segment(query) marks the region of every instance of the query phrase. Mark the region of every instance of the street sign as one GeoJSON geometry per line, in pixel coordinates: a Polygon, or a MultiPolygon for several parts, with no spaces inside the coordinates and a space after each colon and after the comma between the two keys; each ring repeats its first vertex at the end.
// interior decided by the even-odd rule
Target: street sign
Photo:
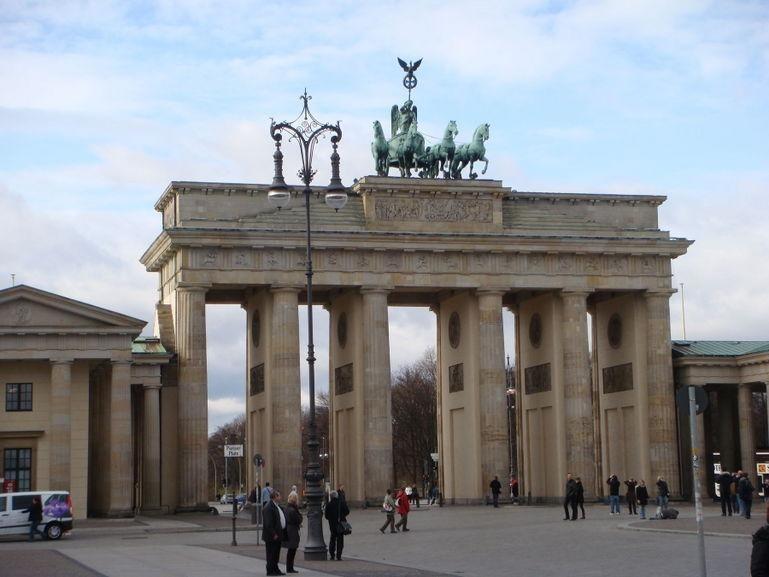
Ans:
{"type": "Polygon", "coordinates": [[[264,460],[262,456],[263,455],[256,453],[253,458],[253,462],[256,467],[260,467],[264,465],[264,460]]]}
{"type": "MultiPolygon", "coordinates": [[[[689,409],[689,387],[687,386],[679,388],[676,394],[677,402],[679,411],[683,414],[687,414],[689,409]]],[[[708,397],[703,387],[696,386],[695,389],[696,409],[696,413],[699,414],[703,413],[707,409],[708,403],[708,397]]]]}
{"type": "Polygon", "coordinates": [[[243,445],[224,445],[224,457],[227,458],[243,457],[243,445]]]}

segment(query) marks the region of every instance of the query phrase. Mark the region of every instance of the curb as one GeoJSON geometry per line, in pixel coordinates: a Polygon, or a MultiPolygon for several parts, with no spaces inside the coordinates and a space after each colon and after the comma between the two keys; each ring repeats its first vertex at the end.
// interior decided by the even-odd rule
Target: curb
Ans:
{"type": "MultiPolygon", "coordinates": [[[[698,535],[697,531],[693,531],[681,529],[669,529],[633,526],[628,522],[617,526],[618,529],[623,530],[646,532],[669,533],[675,534],[698,535]]],[[[752,535],[747,535],[731,533],[713,532],[705,531],[703,535],[710,537],[732,538],[741,539],[751,539],[752,535]]]]}

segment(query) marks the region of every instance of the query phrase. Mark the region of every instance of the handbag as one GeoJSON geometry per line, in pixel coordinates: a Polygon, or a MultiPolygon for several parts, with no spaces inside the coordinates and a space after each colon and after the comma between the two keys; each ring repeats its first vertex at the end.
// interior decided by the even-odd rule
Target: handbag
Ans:
{"type": "Polygon", "coordinates": [[[338,533],[340,533],[344,535],[348,535],[352,533],[352,527],[350,523],[349,522],[345,520],[346,521],[340,521],[338,525],[338,533]]]}

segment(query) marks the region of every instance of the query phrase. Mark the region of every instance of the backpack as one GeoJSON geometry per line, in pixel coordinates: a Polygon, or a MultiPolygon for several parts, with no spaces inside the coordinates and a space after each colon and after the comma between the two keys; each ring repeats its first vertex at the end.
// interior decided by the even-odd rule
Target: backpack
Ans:
{"type": "Polygon", "coordinates": [[[668,508],[662,510],[660,515],[660,519],[676,519],[679,515],[679,511],[673,508],[668,507],[668,508]]]}

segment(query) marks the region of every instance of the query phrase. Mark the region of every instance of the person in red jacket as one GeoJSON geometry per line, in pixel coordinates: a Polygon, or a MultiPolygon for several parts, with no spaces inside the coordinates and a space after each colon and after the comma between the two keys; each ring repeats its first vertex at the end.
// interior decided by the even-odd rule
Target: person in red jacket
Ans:
{"type": "Polygon", "coordinates": [[[396,500],[396,508],[400,517],[399,522],[395,524],[396,530],[401,530],[405,532],[410,531],[407,527],[407,521],[410,508],[408,496],[405,491],[405,486],[398,493],[396,500]]]}

